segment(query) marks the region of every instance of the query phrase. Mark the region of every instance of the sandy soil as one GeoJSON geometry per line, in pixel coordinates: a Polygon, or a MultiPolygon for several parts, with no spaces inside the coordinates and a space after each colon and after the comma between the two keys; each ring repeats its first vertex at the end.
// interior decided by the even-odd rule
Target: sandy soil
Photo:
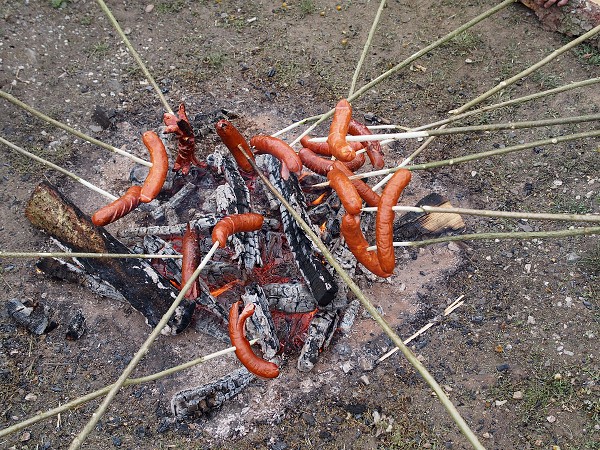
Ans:
{"type": "MultiPolygon", "coordinates": [[[[390,283],[362,283],[398,334],[406,337],[443,312],[447,305],[463,294],[465,304],[411,345],[487,448],[599,449],[600,419],[598,347],[600,248],[597,237],[542,240],[475,241],[457,245],[440,244],[409,254],[398,250],[399,268],[390,283]]],[[[430,390],[404,359],[397,354],[373,369],[363,360],[383,354],[391,345],[371,319],[362,316],[350,336],[338,335],[311,374],[299,374],[291,358],[275,383],[258,382],[212,417],[172,424],[168,401],[174,392],[215,378],[239,366],[232,356],[153,383],[123,390],[88,440],[86,448],[262,448],[279,449],[332,448],[471,448],[430,390]]],[[[286,3],[173,0],[155,3],[150,13],[147,2],[110,2],[110,7],[149,66],[173,108],[183,99],[196,123],[207,124],[200,153],[210,153],[218,141],[209,122],[221,108],[233,112],[245,133],[273,132],[297,120],[326,111],[345,95],[378,5],[374,1],[314,2],[308,0],[286,3]]],[[[144,130],[158,128],[164,109],[93,0],[20,2],[0,1],[0,86],[21,100],[97,138],[145,157],[139,137],[144,130]],[[111,126],[104,129],[92,118],[97,106],[107,113],[111,126]]],[[[41,337],[29,335],[0,310],[0,387],[2,428],[115,381],[150,330],[132,307],[98,298],[80,287],[51,280],[35,271],[33,259],[1,259],[2,303],[13,297],[38,300],[53,307],[59,328],[41,337]],[[64,338],[64,325],[75,309],[83,309],[90,331],[74,343],[64,338]]],[[[386,121],[412,127],[431,122],[549,54],[565,42],[561,36],[544,31],[527,9],[516,3],[395,74],[352,103],[358,118],[370,113],[386,121]]],[[[445,194],[457,206],[491,209],[583,213],[600,213],[600,157],[597,140],[584,139],[415,174],[421,187],[445,194]]],[[[358,80],[359,86],[498,2],[490,1],[427,1],[389,2],[358,80]]],[[[3,101],[1,136],[55,162],[117,195],[129,186],[130,161],[87,144],[3,101]]],[[[0,169],[0,250],[38,251],[53,248],[48,238],[30,226],[22,212],[35,185],[44,178],[55,184],[86,213],[91,213],[105,201],[80,185],[3,147],[0,169]]],[[[438,138],[418,159],[420,163],[593,129],[594,123],[438,138]]],[[[469,123],[494,123],[599,113],[600,98],[597,88],[590,87],[474,117],[469,123]]],[[[66,448],[99,404],[95,401],[0,439],[1,448],[66,448]]],[[[599,75],[586,49],[569,52],[490,99],[497,102],[599,75]]],[[[177,337],[160,337],[134,375],[152,373],[224,347],[190,330],[177,337]]],[[[544,230],[566,228],[569,224],[465,217],[468,232],[544,230]]],[[[408,140],[386,149],[386,163],[392,167],[420,145],[408,140]]],[[[406,203],[418,200],[415,190],[406,203]]]]}

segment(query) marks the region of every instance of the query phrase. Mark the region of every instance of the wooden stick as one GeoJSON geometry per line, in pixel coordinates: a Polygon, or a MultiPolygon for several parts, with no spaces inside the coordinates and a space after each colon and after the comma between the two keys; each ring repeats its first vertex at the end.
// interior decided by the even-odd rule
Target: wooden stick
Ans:
{"type": "MultiPolygon", "coordinates": [[[[496,156],[532,148],[537,146],[552,145],[578,139],[600,136],[600,130],[593,131],[561,136],[503,148],[464,156],[455,158],[410,166],[404,166],[400,165],[393,168],[384,169],[357,174],[349,177],[351,179],[363,178],[367,177],[392,174],[403,167],[409,170],[423,170],[453,165],[465,162],[482,159],[492,156],[496,156]]],[[[311,187],[321,187],[328,186],[329,182],[315,184],[311,187]]]]}
{"type": "Polygon", "coordinates": [[[109,392],[102,403],[79,434],[74,438],[69,447],[70,450],[78,449],[103,415],[118,392],[139,362],[147,353],[151,345],[158,336],[163,328],[167,323],[171,316],[175,311],[177,307],[193,284],[220,244],[216,241],[182,289],[176,299],[149,336],[136,353],[117,381],[112,386],[109,392]]]}
{"type": "Polygon", "coordinates": [[[0,137],[0,142],[4,144],[14,150],[32,159],[48,166],[68,176],[87,187],[113,201],[117,199],[117,197],[109,193],[87,181],[83,179],[77,175],[69,171],[36,155],[31,153],[0,137]]]}
{"type": "MultiPolygon", "coordinates": [[[[101,389],[95,391],[52,409],[38,414],[30,418],[6,428],[0,430],[0,437],[4,437],[21,430],[40,421],[60,414],[108,393],[115,384],[111,384],[101,389]]],[[[216,358],[233,352],[237,349],[234,347],[230,347],[201,357],[147,376],[136,378],[128,378],[123,384],[123,386],[137,385],[157,380],[216,358]]],[[[252,346],[259,340],[255,339],[249,342],[252,346]]]]}
{"type": "Polygon", "coordinates": [[[581,36],[556,50],[546,57],[541,60],[537,63],[522,71],[510,78],[501,82],[493,88],[484,93],[478,97],[458,108],[449,112],[451,114],[459,114],[482,102],[484,100],[510,85],[515,83],[527,76],[572,48],[597,34],[600,30],[600,25],[598,25],[581,36]]]}
{"type": "MultiPolygon", "coordinates": [[[[600,215],[557,214],[504,211],[483,210],[452,207],[447,208],[443,207],[423,206],[419,207],[407,206],[396,206],[391,209],[395,211],[410,212],[439,213],[450,213],[471,215],[487,217],[510,218],[519,218],[537,220],[571,221],[578,222],[589,222],[596,223],[600,222],[600,215]]],[[[365,207],[361,211],[370,212],[376,212],[378,207],[365,207]]]]}
{"type": "MultiPolygon", "coordinates": [[[[391,140],[399,140],[421,138],[432,136],[438,136],[449,135],[473,132],[478,132],[521,129],[578,123],[596,121],[600,120],[600,114],[587,115],[557,118],[534,121],[511,122],[505,123],[480,125],[430,130],[413,131],[398,133],[385,133],[366,135],[346,136],[347,142],[361,142],[391,140]]],[[[310,139],[310,142],[320,143],[327,142],[327,137],[315,137],[310,139]]]]}
{"type": "Polygon", "coordinates": [[[121,149],[110,145],[98,140],[48,116],[19,100],[10,94],[0,90],[0,96],[8,101],[32,114],[42,120],[66,131],[84,140],[108,150],[117,153],[145,166],[152,167],[151,163],[121,149]]]}
{"type": "Polygon", "coordinates": [[[183,256],[179,254],[172,255],[166,254],[153,254],[111,253],[96,253],[74,252],[20,252],[0,251],[0,258],[45,258],[49,257],[62,258],[114,258],[121,259],[125,258],[156,259],[181,259],[183,256]]]}
{"type": "MultiPolygon", "coordinates": [[[[420,329],[404,341],[404,344],[407,344],[419,336],[423,334],[430,328],[435,325],[439,323],[439,321],[432,321],[427,324],[420,329]]],[[[448,315],[463,304],[464,304],[464,301],[461,301],[464,295],[462,295],[444,310],[444,316],[448,315]]],[[[376,362],[378,364],[391,356],[399,350],[399,347],[395,347],[380,357],[376,362]]]]}
{"type": "Polygon", "coordinates": [[[600,77],[598,77],[576,82],[570,83],[557,88],[547,90],[495,104],[489,105],[475,110],[467,111],[463,113],[454,115],[452,117],[418,127],[407,130],[409,131],[418,131],[436,127],[450,123],[478,114],[509,106],[527,102],[531,100],[537,99],[578,88],[595,84],[600,82],[600,77]]]}
{"type": "Polygon", "coordinates": [[[372,41],[383,10],[386,4],[387,0],[381,0],[381,1],[372,24],[366,41],[353,75],[352,82],[349,90],[348,97],[351,97],[354,92],[357,80],[361,69],[365,59],[367,53],[372,41]]]}
{"type": "Polygon", "coordinates": [[[106,4],[103,0],[97,0],[97,2],[111,23],[130,52],[147,79],[155,91],[164,107],[168,113],[173,114],[173,112],[166,100],[161,90],[147,68],[140,56],[131,43],[121,28],[119,24],[106,4]]]}
{"type": "MultiPolygon", "coordinates": [[[[261,171],[252,159],[247,155],[245,156],[265,185],[289,212],[311,240],[317,247],[329,263],[339,275],[382,329],[399,348],[410,363],[434,391],[440,401],[464,435],[475,448],[485,450],[473,432],[437,382],[424,366],[404,344],[402,340],[381,316],[373,304],[365,295],[347,272],[341,266],[313,230],[292,207],[261,171]]],[[[244,153],[243,147],[239,146],[240,150],[244,153]]]]}
{"type": "MultiPolygon", "coordinates": [[[[495,233],[489,233],[469,234],[449,236],[419,241],[410,241],[394,242],[393,247],[420,247],[440,243],[469,240],[511,239],[553,238],[594,235],[600,233],[600,227],[587,227],[581,228],[554,231],[534,232],[517,232],[495,233]]],[[[374,251],[378,248],[375,246],[371,246],[366,249],[369,251],[374,251]]]]}
{"type": "MultiPolygon", "coordinates": [[[[488,10],[451,32],[442,37],[423,49],[417,52],[362,87],[347,99],[350,102],[358,98],[363,94],[399,70],[408,66],[417,59],[450,40],[461,33],[517,1],[518,0],[505,0],[496,6],[488,10]]],[[[318,125],[333,115],[335,109],[332,109],[327,112],[322,114],[318,120],[300,135],[290,144],[292,147],[299,142],[302,137],[309,133],[318,125]]]]}

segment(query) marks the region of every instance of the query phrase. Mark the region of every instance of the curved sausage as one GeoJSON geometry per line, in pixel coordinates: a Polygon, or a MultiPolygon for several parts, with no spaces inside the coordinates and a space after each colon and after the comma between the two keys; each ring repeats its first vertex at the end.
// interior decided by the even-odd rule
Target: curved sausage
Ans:
{"type": "Polygon", "coordinates": [[[363,166],[366,160],[365,153],[358,153],[352,161],[348,162],[343,162],[343,163],[351,172],[355,172],[363,166]]]}
{"type": "Polygon", "coordinates": [[[345,99],[341,99],[336,106],[329,132],[327,142],[333,156],[337,159],[348,162],[353,160],[355,158],[356,154],[354,150],[346,141],[346,136],[348,131],[348,127],[351,119],[352,109],[350,103],[345,99]]]}
{"type": "MultiPolygon", "coordinates": [[[[250,145],[255,148],[255,154],[269,154],[279,159],[283,165],[285,165],[290,172],[299,173],[302,169],[302,162],[294,150],[287,143],[280,139],[275,137],[263,135],[258,135],[251,138],[250,145]]],[[[284,180],[288,178],[283,175],[284,180]]]]}
{"type": "Polygon", "coordinates": [[[316,173],[321,175],[326,176],[329,171],[332,167],[333,161],[330,159],[323,158],[319,156],[311,150],[307,148],[303,148],[297,153],[304,166],[316,173]]]}
{"type": "MultiPolygon", "coordinates": [[[[380,196],[375,192],[371,188],[367,183],[360,179],[350,179],[351,183],[353,184],[363,201],[369,206],[374,207],[378,206],[380,200],[380,196]]],[[[333,166],[344,173],[349,177],[354,174],[346,167],[345,163],[338,161],[334,161],[333,166]]]]}
{"type": "MultiPolygon", "coordinates": [[[[302,146],[309,149],[315,153],[324,156],[332,156],[331,151],[327,142],[314,143],[309,140],[313,138],[309,135],[306,135],[301,138],[300,142],[302,146]]],[[[353,141],[348,143],[356,152],[364,146],[362,142],[353,141]]]]}
{"type": "Polygon", "coordinates": [[[382,269],[387,272],[392,272],[395,266],[395,257],[393,245],[393,230],[394,212],[391,208],[396,205],[403,190],[409,183],[411,179],[411,171],[402,168],[396,171],[383,190],[378,207],[376,218],[376,234],[377,256],[382,269]]]}
{"type": "Polygon", "coordinates": [[[97,226],[104,226],[113,222],[121,218],[139,206],[141,187],[136,185],[130,187],[125,194],[108,205],[105,206],[96,211],[92,217],[92,222],[97,226]]]}
{"type": "MultiPolygon", "coordinates": [[[[366,152],[370,160],[371,164],[374,168],[378,170],[383,168],[385,163],[384,164],[383,153],[381,149],[381,145],[379,141],[366,141],[366,152]]],[[[351,118],[348,129],[348,133],[352,135],[372,135],[371,131],[367,127],[367,126],[351,118]]]]}
{"type": "Polygon", "coordinates": [[[178,116],[168,113],[164,113],[163,120],[166,126],[165,133],[172,133],[176,134],[178,141],[178,153],[173,167],[173,171],[181,170],[183,175],[188,175],[192,163],[197,166],[202,167],[203,164],[196,158],[195,151],[196,150],[194,133],[187,116],[183,102],[179,105],[178,116]]]}
{"type": "MultiPolygon", "coordinates": [[[[188,222],[185,232],[183,236],[181,253],[182,253],[181,288],[183,288],[195,271],[201,260],[199,246],[199,234],[196,228],[191,228],[188,222]]],[[[199,297],[197,280],[186,293],[185,297],[191,300],[194,300],[199,297]]]]}
{"type": "Polygon", "coordinates": [[[226,245],[227,239],[232,235],[239,232],[247,232],[259,230],[262,226],[264,219],[262,215],[255,213],[245,213],[243,214],[237,214],[226,216],[217,223],[213,229],[212,234],[212,240],[213,244],[219,241],[219,247],[224,248],[226,245]]]}
{"type": "Polygon", "coordinates": [[[339,169],[334,168],[328,172],[327,177],[330,183],[330,185],[337,193],[344,207],[349,214],[355,215],[360,213],[362,206],[362,200],[356,189],[349,179],[347,175],[339,169]]]}
{"type": "Polygon", "coordinates": [[[142,138],[143,142],[150,154],[152,166],[141,188],[140,201],[144,203],[148,203],[154,199],[159,193],[166,179],[169,166],[168,159],[165,147],[162,141],[154,131],[148,131],[143,134],[142,138]]]}
{"type": "Polygon", "coordinates": [[[235,353],[242,364],[253,374],[263,378],[276,378],[279,374],[279,369],[277,365],[261,358],[254,354],[252,350],[249,342],[245,336],[244,328],[246,320],[254,313],[255,308],[255,304],[249,304],[245,306],[240,316],[239,309],[242,302],[238,301],[231,306],[229,313],[229,332],[231,343],[236,348],[235,353]]]}
{"type": "Polygon", "coordinates": [[[391,276],[392,272],[383,271],[379,263],[376,253],[367,251],[368,243],[364,237],[360,225],[360,219],[358,215],[345,214],[342,219],[341,227],[341,231],[344,237],[349,250],[353,253],[358,261],[367,269],[376,275],[385,278],[391,276]]]}
{"type": "Polygon", "coordinates": [[[254,157],[247,142],[238,130],[228,121],[223,119],[221,120],[215,125],[217,133],[225,145],[229,150],[238,164],[239,168],[248,173],[254,173],[254,170],[252,166],[248,161],[248,157],[254,160],[254,157]],[[248,156],[247,158],[238,147],[240,144],[248,156]]]}

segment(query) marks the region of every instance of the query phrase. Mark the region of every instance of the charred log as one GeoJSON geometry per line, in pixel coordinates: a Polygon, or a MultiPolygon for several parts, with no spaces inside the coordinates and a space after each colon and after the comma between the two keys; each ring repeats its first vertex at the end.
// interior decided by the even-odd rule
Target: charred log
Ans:
{"type": "Polygon", "coordinates": [[[274,323],[269,310],[269,304],[264,291],[259,285],[254,283],[245,288],[245,293],[241,296],[245,306],[251,303],[256,306],[254,313],[246,322],[246,328],[248,332],[248,339],[258,338],[260,344],[264,359],[269,360],[273,358],[280,351],[280,344],[276,332],[274,323]]]}
{"type": "Polygon", "coordinates": [[[273,283],[262,286],[264,292],[269,303],[270,308],[287,313],[306,313],[315,310],[317,306],[315,300],[307,286],[303,283],[273,283]]]}
{"type": "Polygon", "coordinates": [[[13,298],[8,301],[6,305],[7,311],[9,315],[19,325],[24,327],[30,332],[37,335],[41,335],[50,331],[55,328],[58,324],[50,320],[51,310],[47,305],[35,304],[27,299],[22,303],[19,299],[13,298]]]}
{"type": "MultiPolygon", "coordinates": [[[[179,224],[164,226],[139,227],[122,230],[117,233],[117,237],[128,238],[143,237],[148,235],[161,236],[165,236],[182,235],[187,227],[187,223],[177,223],[179,224]]],[[[215,226],[219,219],[219,217],[212,215],[207,215],[207,216],[191,220],[189,223],[191,227],[195,227],[200,230],[206,230],[206,231],[215,226]]]]}
{"type": "MultiPolygon", "coordinates": [[[[299,269],[308,285],[311,292],[319,305],[323,307],[332,301],[338,289],[337,284],[332,275],[325,266],[322,260],[315,256],[312,243],[291,215],[283,205],[279,204],[279,210],[281,215],[283,227],[289,245],[299,269]]],[[[296,176],[292,174],[286,182],[280,175],[281,162],[270,155],[263,155],[258,161],[265,168],[271,182],[296,211],[302,216],[306,223],[311,223],[305,208],[305,200],[296,176]]]]}
{"type": "MultiPolygon", "coordinates": [[[[25,215],[33,225],[45,231],[73,250],[80,252],[111,253],[131,253],[128,249],[105,230],[94,226],[91,222],[77,207],[67,200],[55,189],[47,183],[41,183],[34,191],[26,207],[25,215]]],[[[178,293],[168,280],[158,273],[146,261],[131,259],[96,258],[79,258],[80,262],[87,272],[99,277],[118,289],[133,307],[144,315],[151,326],[155,326],[169,308],[178,293]]],[[[195,306],[193,302],[183,301],[174,314],[164,332],[179,333],[189,324],[195,306]]]]}
{"type": "Polygon", "coordinates": [[[193,194],[197,190],[196,186],[192,183],[188,182],[176,193],[166,202],[162,204],[151,212],[151,216],[156,220],[162,220],[165,216],[166,211],[170,210],[174,210],[187,198],[193,194]]]}
{"type": "Polygon", "coordinates": [[[234,397],[242,391],[255,377],[244,368],[236,370],[216,381],[194,388],[181,391],[174,395],[171,401],[171,409],[173,414],[176,418],[195,417],[201,417],[220,407],[228,400],[234,397]]]}
{"type": "Polygon", "coordinates": [[[298,370],[302,372],[306,372],[311,371],[318,359],[319,353],[328,346],[332,338],[338,322],[339,316],[337,311],[318,311],[313,318],[308,330],[308,334],[298,359],[297,366],[298,370]]]}

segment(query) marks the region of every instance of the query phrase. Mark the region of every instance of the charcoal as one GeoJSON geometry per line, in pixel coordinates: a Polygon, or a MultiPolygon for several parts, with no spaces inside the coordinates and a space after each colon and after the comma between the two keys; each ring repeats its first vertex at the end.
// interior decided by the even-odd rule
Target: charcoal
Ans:
{"type": "Polygon", "coordinates": [[[24,327],[30,332],[37,335],[41,335],[50,331],[58,325],[51,321],[49,317],[51,313],[49,306],[38,304],[34,304],[28,300],[22,301],[16,298],[12,298],[6,304],[7,312],[19,325],[24,327]]]}
{"type": "Polygon", "coordinates": [[[302,372],[307,372],[311,370],[317,362],[319,353],[327,347],[331,340],[339,319],[338,311],[318,311],[313,318],[308,330],[308,334],[298,359],[297,366],[298,370],[302,372]]]}
{"type": "MultiPolygon", "coordinates": [[[[117,233],[118,237],[126,238],[143,237],[147,235],[164,236],[183,235],[187,227],[187,223],[178,223],[178,224],[166,226],[159,226],[139,227],[121,230],[117,233]]],[[[212,215],[208,215],[204,217],[191,220],[189,223],[191,227],[195,227],[200,230],[208,230],[216,225],[219,219],[219,217],[212,215]]]]}
{"type": "MultiPolygon", "coordinates": [[[[317,258],[313,251],[313,244],[284,206],[280,204],[279,208],[282,220],[283,228],[291,250],[294,255],[298,267],[318,304],[324,306],[330,303],[334,298],[338,288],[333,276],[327,269],[321,259],[317,258]]],[[[306,202],[295,175],[291,174],[287,181],[280,176],[280,170],[281,164],[278,159],[270,155],[263,155],[257,159],[258,163],[263,166],[269,176],[270,181],[290,204],[302,217],[306,223],[310,223],[305,207],[306,202]]]]}
{"type": "Polygon", "coordinates": [[[165,216],[165,212],[170,209],[171,210],[175,210],[184,200],[195,192],[197,188],[194,184],[189,182],[185,185],[166,202],[162,204],[151,212],[151,216],[156,220],[162,220],[165,216]]]}
{"type": "Polygon", "coordinates": [[[219,408],[228,400],[234,397],[242,391],[255,377],[244,368],[240,368],[215,381],[195,388],[183,390],[175,394],[171,401],[171,409],[174,416],[179,419],[193,417],[201,417],[219,408]]]}
{"type": "Polygon", "coordinates": [[[255,310],[252,316],[246,322],[246,329],[248,333],[248,339],[258,338],[260,344],[264,359],[269,360],[273,358],[280,350],[279,340],[277,336],[274,323],[269,310],[269,304],[264,291],[258,284],[253,283],[245,288],[245,293],[241,296],[245,306],[251,303],[255,305],[255,310]]]}
{"type": "Polygon", "coordinates": [[[66,335],[66,340],[77,340],[82,337],[85,333],[87,329],[86,320],[81,309],[78,309],[75,314],[68,323],[66,335]]]}
{"type": "Polygon", "coordinates": [[[315,300],[307,286],[303,283],[272,283],[262,286],[264,292],[269,303],[270,308],[287,313],[306,313],[315,310],[317,305],[315,300]]]}

